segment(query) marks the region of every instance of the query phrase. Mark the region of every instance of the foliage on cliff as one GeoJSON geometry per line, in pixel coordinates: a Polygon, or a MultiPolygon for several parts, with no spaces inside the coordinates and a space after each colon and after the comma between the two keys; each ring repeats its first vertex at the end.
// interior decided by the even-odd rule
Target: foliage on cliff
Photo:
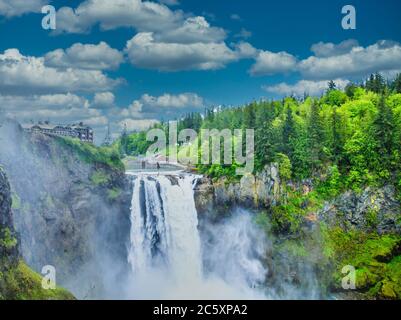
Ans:
{"type": "Polygon", "coordinates": [[[0,269],[0,300],[71,300],[75,299],[73,295],[66,290],[61,288],[51,289],[47,290],[42,288],[42,277],[30,269],[23,261],[19,261],[16,265],[3,265],[0,269]]]}
{"type": "Polygon", "coordinates": [[[60,137],[55,140],[61,145],[71,149],[74,152],[84,161],[88,163],[95,164],[102,164],[118,170],[124,170],[124,166],[121,161],[119,153],[111,147],[98,147],[91,144],[82,142],[77,139],[67,138],[62,138],[60,137]]]}
{"type": "MultiPolygon", "coordinates": [[[[126,263],[126,237],[129,227],[130,189],[125,174],[125,169],[117,153],[113,152],[112,148],[98,147],[75,140],[59,138],[39,133],[25,133],[19,124],[12,120],[6,120],[0,128],[2,140],[0,147],[0,162],[7,172],[12,187],[10,191],[13,202],[14,223],[10,223],[20,232],[20,249],[26,263],[35,270],[39,271],[50,262],[57,269],[57,282],[63,286],[73,280],[79,281],[79,286],[74,286],[74,296],[85,296],[94,282],[99,280],[94,272],[87,276],[84,272],[89,269],[88,264],[98,265],[97,256],[102,256],[99,252],[111,255],[116,263],[122,260],[126,263]]],[[[27,274],[16,264],[9,267],[7,275],[3,280],[7,282],[7,286],[13,285],[14,278],[20,281],[27,279],[27,285],[37,283],[31,274],[27,274]]],[[[27,298],[23,291],[12,290],[6,297],[27,298]]],[[[5,237],[0,243],[10,248],[15,242],[14,237],[5,237]]],[[[43,298],[46,292],[39,292],[39,288],[32,293],[33,297],[43,298]]],[[[103,287],[100,281],[95,283],[99,289],[103,287]]]]}
{"type": "MultiPolygon", "coordinates": [[[[320,99],[308,97],[300,100],[291,97],[278,101],[259,101],[244,107],[210,112],[201,123],[201,128],[255,128],[256,170],[261,170],[272,161],[279,165],[282,182],[281,198],[263,216],[268,217],[273,231],[286,238],[280,245],[280,250],[285,250],[291,256],[316,264],[322,286],[333,292],[341,292],[342,267],[350,264],[356,268],[356,291],[366,298],[401,299],[400,249],[401,241],[399,230],[401,209],[395,198],[401,199],[401,92],[388,88],[385,84],[375,85],[369,80],[364,87],[352,85],[343,92],[330,87],[320,99]],[[360,208],[356,208],[352,197],[346,204],[348,213],[339,211],[335,218],[339,226],[328,225],[324,222],[319,223],[319,213],[327,203],[335,207],[330,201],[344,194],[348,189],[361,199],[360,208]],[[372,189],[372,195],[383,186],[395,186],[395,196],[386,194],[377,204],[373,196],[364,198],[368,186],[372,189]],[[313,187],[303,191],[305,181],[313,187]],[[384,221],[388,228],[376,227],[384,221]],[[312,235],[319,229],[322,236],[312,235]],[[356,219],[357,214],[362,216],[361,221],[356,219]]],[[[200,167],[201,172],[213,177],[229,176],[233,172],[222,166],[214,165],[200,167]]]]}
{"type": "Polygon", "coordinates": [[[10,187],[6,177],[0,166],[0,300],[6,299],[7,300],[21,299],[25,300],[44,299],[75,299],[72,295],[64,289],[58,288],[54,290],[46,290],[42,288],[42,280],[41,276],[33,271],[20,259],[19,254],[18,241],[17,236],[14,230],[12,215],[12,204],[10,187]]]}
{"type": "Polygon", "coordinates": [[[344,276],[341,269],[345,266],[353,266],[356,271],[355,277],[356,281],[356,290],[363,293],[368,298],[401,299],[401,236],[393,234],[379,235],[374,232],[368,233],[354,230],[346,232],[339,228],[329,229],[324,225],[321,226],[324,239],[324,247],[326,256],[333,262],[332,271],[332,286],[334,291],[341,291],[341,280],[344,276]]]}
{"type": "MultiPolygon", "coordinates": [[[[305,97],[301,99],[289,97],[282,100],[254,102],[244,106],[232,108],[221,108],[208,110],[203,116],[195,113],[186,116],[178,121],[178,130],[186,128],[198,131],[202,129],[255,129],[255,160],[256,170],[262,170],[268,163],[285,161],[285,173],[287,178],[297,180],[313,177],[324,178],[328,173],[328,168],[335,170],[332,182],[323,192],[334,194],[346,189],[361,190],[367,185],[378,185],[390,181],[401,189],[401,94],[395,84],[386,85],[381,75],[374,75],[361,86],[351,84],[344,91],[338,90],[332,84],[320,98],[305,97]]],[[[140,132],[126,135],[116,142],[124,154],[133,155],[144,154],[151,142],[147,142],[145,132],[140,132]]],[[[231,166],[200,165],[201,171],[213,177],[230,176],[236,174],[231,166]]],[[[168,133],[168,123],[162,123],[156,126],[168,133]]]]}

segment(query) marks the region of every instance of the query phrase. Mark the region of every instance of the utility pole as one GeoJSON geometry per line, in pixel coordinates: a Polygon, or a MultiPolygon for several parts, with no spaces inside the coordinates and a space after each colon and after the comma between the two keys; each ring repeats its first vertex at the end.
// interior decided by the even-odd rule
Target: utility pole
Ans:
{"type": "Polygon", "coordinates": [[[121,135],[121,142],[120,140],[121,146],[122,154],[127,155],[127,140],[128,138],[127,125],[128,124],[124,123],[124,127],[123,131],[121,135]]]}
{"type": "Polygon", "coordinates": [[[105,146],[109,146],[113,143],[112,142],[110,131],[110,124],[108,123],[107,127],[107,131],[103,144],[105,146]]]}

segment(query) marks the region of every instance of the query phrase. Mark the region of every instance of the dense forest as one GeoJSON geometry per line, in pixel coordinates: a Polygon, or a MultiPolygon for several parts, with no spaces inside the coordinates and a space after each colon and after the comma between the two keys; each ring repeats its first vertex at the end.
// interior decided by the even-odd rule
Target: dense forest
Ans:
{"type": "MultiPolygon", "coordinates": [[[[201,129],[255,129],[255,175],[272,163],[277,163],[282,183],[282,193],[276,204],[259,212],[256,218],[258,224],[282,238],[278,246],[281,253],[285,252],[294,259],[309,260],[314,264],[321,280],[330,291],[341,290],[342,268],[346,265],[355,266],[357,275],[357,287],[363,298],[401,298],[400,237],[394,230],[388,232],[380,227],[390,221],[389,226],[397,226],[400,222],[398,204],[401,198],[401,74],[389,83],[379,74],[373,74],[361,84],[350,83],[342,90],[338,89],[333,81],[329,82],[326,90],[321,97],[289,97],[274,101],[256,101],[241,107],[221,108],[211,108],[203,114],[192,113],[178,120],[178,129],[190,128],[197,131],[201,129]],[[332,224],[317,218],[321,212],[332,209],[337,210],[332,224]],[[317,222],[319,232],[315,234],[306,227],[309,218],[317,222]],[[307,194],[295,185],[303,185],[307,180],[314,186],[307,194]],[[357,210],[363,212],[358,223],[354,221],[357,210]],[[362,207],[356,209],[355,203],[362,207]],[[382,190],[390,190],[388,194],[382,190]]],[[[124,133],[113,146],[123,155],[137,156],[145,153],[152,142],[146,141],[146,132],[135,132],[130,134],[124,133]]],[[[235,174],[236,163],[232,165],[197,165],[196,170],[216,181],[234,182],[241,178],[235,174]]],[[[156,126],[168,133],[168,122],[156,126]]]]}
{"type": "MultiPolygon", "coordinates": [[[[377,185],[390,181],[401,187],[401,75],[397,76],[393,82],[387,82],[379,73],[371,75],[363,84],[350,84],[343,90],[338,90],[334,82],[329,82],[326,92],[319,98],[305,96],[301,99],[294,97],[289,97],[276,101],[255,101],[245,106],[232,108],[214,108],[206,110],[204,114],[191,113],[178,120],[178,129],[190,128],[198,131],[202,129],[255,129],[255,170],[262,170],[266,164],[276,162],[280,165],[282,177],[289,180],[301,180],[306,178],[326,176],[327,192],[334,195],[344,189],[360,190],[364,185],[377,185]]],[[[136,132],[129,134],[123,134],[116,144],[122,154],[133,155],[144,154],[151,143],[146,140],[146,132],[136,132]]],[[[233,166],[215,165],[198,165],[199,171],[213,177],[229,176],[234,174],[233,166]]],[[[163,123],[156,126],[168,132],[168,123],[163,123]]]]}

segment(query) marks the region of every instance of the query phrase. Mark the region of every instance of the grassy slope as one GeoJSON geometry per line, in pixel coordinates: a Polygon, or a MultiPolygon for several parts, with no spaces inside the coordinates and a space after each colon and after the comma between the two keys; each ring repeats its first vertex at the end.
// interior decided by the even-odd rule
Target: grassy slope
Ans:
{"type": "Polygon", "coordinates": [[[79,139],[65,138],[58,137],[54,139],[62,146],[69,148],[74,152],[76,152],[80,159],[87,163],[95,163],[104,165],[108,166],[113,169],[124,170],[124,166],[117,151],[110,147],[98,147],[94,145],[87,143],[80,142],[79,139]]]}
{"type": "Polygon", "coordinates": [[[57,288],[54,290],[46,290],[42,288],[42,278],[40,275],[33,271],[21,260],[16,264],[18,265],[5,268],[4,272],[0,272],[0,299],[9,300],[71,300],[75,299],[73,295],[66,290],[61,288],[57,288]]]}
{"type": "MultiPolygon", "coordinates": [[[[71,300],[76,298],[66,290],[58,287],[53,290],[47,290],[42,288],[42,276],[34,271],[21,260],[16,263],[9,262],[6,255],[0,258],[0,300],[71,300]]],[[[77,153],[81,160],[86,162],[99,164],[117,170],[124,170],[124,166],[112,150],[105,148],[99,148],[89,144],[82,143],[77,140],[70,139],[56,138],[56,140],[61,146],[72,149],[72,151],[77,153]]],[[[7,251],[17,245],[17,240],[12,236],[7,228],[0,233],[0,246],[7,251]]],[[[13,209],[18,208],[21,204],[17,194],[12,194],[12,203],[13,209]]]]}
{"type": "Polygon", "coordinates": [[[324,247],[326,256],[334,262],[333,277],[335,289],[341,289],[341,280],[344,275],[340,272],[344,266],[350,265],[356,268],[356,287],[358,291],[365,293],[367,298],[401,299],[401,239],[399,235],[379,235],[375,233],[369,234],[357,231],[345,232],[339,228],[328,230],[323,225],[324,247]]]}

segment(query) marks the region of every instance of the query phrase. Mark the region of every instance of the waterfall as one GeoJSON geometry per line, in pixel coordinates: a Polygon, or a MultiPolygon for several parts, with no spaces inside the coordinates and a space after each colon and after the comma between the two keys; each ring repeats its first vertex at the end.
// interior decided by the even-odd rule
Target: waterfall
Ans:
{"type": "Polygon", "coordinates": [[[241,219],[234,221],[232,226],[225,232],[220,232],[219,240],[212,249],[208,239],[201,241],[201,235],[198,229],[198,220],[193,191],[197,177],[189,174],[153,175],[142,173],[133,175],[133,192],[131,212],[131,241],[129,250],[128,261],[131,267],[132,275],[129,297],[145,299],[183,299],[191,298],[204,299],[233,299],[264,298],[262,294],[255,289],[257,283],[263,281],[266,271],[259,260],[254,257],[255,250],[263,251],[263,241],[258,245],[254,245],[246,230],[251,224],[247,216],[243,215],[241,219]]]}
{"type": "Polygon", "coordinates": [[[152,176],[144,174],[140,174],[134,177],[134,182],[131,215],[131,232],[130,236],[131,242],[128,258],[132,271],[136,275],[145,275],[154,270],[162,270],[175,280],[183,283],[188,280],[200,281],[202,274],[201,248],[199,234],[197,229],[198,225],[197,214],[194,201],[193,184],[196,177],[190,175],[152,176]]]}

